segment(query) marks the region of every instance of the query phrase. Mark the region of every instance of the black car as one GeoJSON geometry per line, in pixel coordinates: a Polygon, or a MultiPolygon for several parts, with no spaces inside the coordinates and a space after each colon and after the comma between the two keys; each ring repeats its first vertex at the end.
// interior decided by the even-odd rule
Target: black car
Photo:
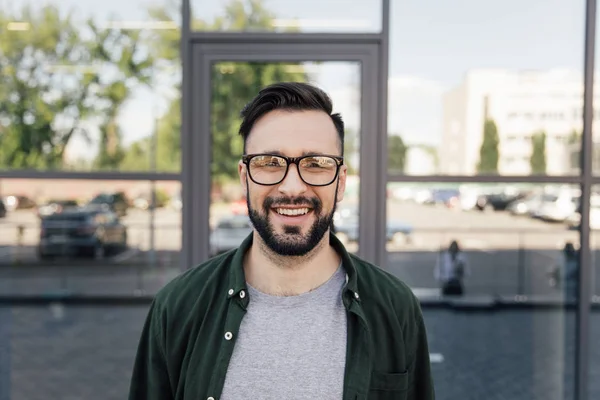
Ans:
{"type": "Polygon", "coordinates": [[[507,209],[513,202],[518,201],[526,197],[528,193],[507,194],[505,193],[495,193],[493,194],[488,194],[480,195],[477,200],[476,207],[479,210],[484,210],[503,211],[507,209]]]}
{"type": "Polygon", "coordinates": [[[114,212],[117,216],[122,217],[126,215],[129,207],[129,202],[126,196],[123,192],[117,192],[113,193],[101,193],[92,199],[88,204],[92,206],[102,206],[114,212]]]}
{"type": "Polygon", "coordinates": [[[62,199],[52,199],[41,205],[37,207],[37,213],[39,217],[43,217],[62,212],[64,210],[69,208],[78,207],[78,204],[76,200],[62,199]]]}
{"type": "Polygon", "coordinates": [[[39,257],[43,259],[59,256],[72,256],[83,255],[98,258],[124,250],[127,245],[127,230],[114,213],[102,208],[81,208],[77,209],[67,209],[60,213],[52,214],[41,218],[41,225],[38,252],[39,257]]]}

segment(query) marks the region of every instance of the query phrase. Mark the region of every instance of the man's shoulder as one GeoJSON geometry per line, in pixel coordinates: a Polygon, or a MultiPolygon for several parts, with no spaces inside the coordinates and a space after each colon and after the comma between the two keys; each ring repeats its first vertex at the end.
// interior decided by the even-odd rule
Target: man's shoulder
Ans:
{"type": "Polygon", "coordinates": [[[155,297],[155,302],[159,304],[164,308],[169,308],[173,306],[181,307],[187,304],[195,303],[200,297],[205,296],[218,289],[221,284],[225,283],[228,276],[229,267],[235,251],[233,250],[209,259],[202,263],[185,271],[173,279],[158,291],[155,297]]]}
{"type": "Polygon", "coordinates": [[[359,290],[363,292],[363,298],[370,299],[381,306],[392,306],[396,313],[402,314],[418,312],[419,306],[419,301],[410,288],[404,281],[376,265],[366,261],[354,255],[350,255],[357,272],[359,284],[359,290]]]}

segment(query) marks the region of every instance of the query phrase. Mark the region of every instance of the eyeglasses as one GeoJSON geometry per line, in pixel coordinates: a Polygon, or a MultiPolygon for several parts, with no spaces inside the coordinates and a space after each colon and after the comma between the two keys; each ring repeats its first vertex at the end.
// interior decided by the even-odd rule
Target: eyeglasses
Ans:
{"type": "Polygon", "coordinates": [[[242,156],[242,161],[247,167],[250,178],[253,182],[262,185],[275,185],[281,183],[285,178],[288,172],[290,164],[296,164],[300,178],[307,184],[313,186],[327,186],[334,182],[338,175],[340,166],[343,164],[343,157],[327,155],[308,155],[300,157],[288,157],[280,155],[268,154],[252,154],[242,156]]]}

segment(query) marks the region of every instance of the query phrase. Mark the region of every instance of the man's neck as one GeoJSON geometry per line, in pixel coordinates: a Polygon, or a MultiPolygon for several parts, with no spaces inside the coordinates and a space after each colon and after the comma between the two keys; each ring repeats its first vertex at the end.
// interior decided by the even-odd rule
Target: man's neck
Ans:
{"type": "Polygon", "coordinates": [[[328,232],[321,242],[307,255],[298,257],[290,256],[281,256],[275,253],[263,242],[258,233],[254,232],[253,244],[244,257],[244,269],[247,281],[250,285],[264,293],[279,296],[288,296],[297,295],[311,291],[325,283],[336,271],[340,263],[340,257],[330,245],[328,232]]]}

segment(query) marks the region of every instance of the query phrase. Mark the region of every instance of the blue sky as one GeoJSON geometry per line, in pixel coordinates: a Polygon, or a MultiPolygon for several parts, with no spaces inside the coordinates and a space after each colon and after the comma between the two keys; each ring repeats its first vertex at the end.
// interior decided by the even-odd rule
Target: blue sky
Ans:
{"type": "MultiPolygon", "coordinates": [[[[432,0],[391,0],[390,30],[390,81],[397,82],[390,88],[390,131],[401,133],[413,142],[422,141],[434,144],[438,142],[441,132],[441,96],[444,91],[460,83],[468,70],[478,68],[541,69],[564,68],[582,71],[583,65],[583,44],[585,16],[585,0],[511,0],[497,1],[463,0],[446,1],[432,0]]],[[[380,29],[378,18],[380,11],[376,0],[266,0],[265,4],[279,18],[293,18],[330,20],[332,26],[341,20],[362,21],[365,30],[371,32],[380,29]]],[[[24,3],[40,5],[45,2],[77,10],[80,16],[94,15],[99,21],[110,19],[145,20],[144,5],[163,3],[155,0],[0,0],[0,5],[5,8],[9,3],[17,8],[24,3]]],[[[121,117],[127,142],[150,133],[151,128],[148,111],[153,105],[152,93],[139,91],[128,104],[121,117]]],[[[353,70],[330,67],[322,70],[317,81],[330,90],[343,92],[353,70]]],[[[192,0],[192,6],[196,15],[209,20],[223,11],[226,0],[192,0]]]]}

